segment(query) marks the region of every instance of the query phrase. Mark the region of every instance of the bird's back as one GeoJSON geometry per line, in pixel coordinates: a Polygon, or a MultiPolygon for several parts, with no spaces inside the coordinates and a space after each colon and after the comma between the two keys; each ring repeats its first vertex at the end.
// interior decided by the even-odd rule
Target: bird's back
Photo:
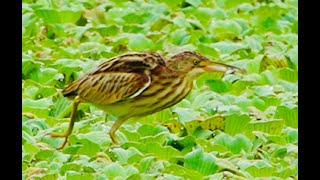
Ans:
{"type": "Polygon", "coordinates": [[[79,96],[84,101],[102,105],[110,104],[127,99],[131,96],[137,95],[147,88],[151,84],[150,71],[160,66],[164,66],[165,63],[161,56],[155,53],[132,53],[119,56],[116,57],[104,62],[94,69],[77,80],[68,85],[62,92],[64,96],[69,97],[79,96]]]}

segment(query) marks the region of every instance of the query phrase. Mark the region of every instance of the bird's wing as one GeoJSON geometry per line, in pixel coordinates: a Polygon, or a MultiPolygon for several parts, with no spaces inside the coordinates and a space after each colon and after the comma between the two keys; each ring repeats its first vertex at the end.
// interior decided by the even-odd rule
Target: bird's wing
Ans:
{"type": "Polygon", "coordinates": [[[89,102],[101,105],[105,105],[120,101],[128,98],[132,98],[137,96],[145,90],[151,84],[151,80],[150,76],[145,73],[137,73],[115,72],[108,72],[104,73],[100,73],[87,76],[73,83],[68,86],[62,91],[65,96],[75,95],[80,96],[80,98],[88,102],[89,102]]]}
{"type": "Polygon", "coordinates": [[[101,64],[95,69],[69,85],[63,90],[64,96],[79,96],[86,101],[98,104],[104,105],[135,97],[142,93],[151,83],[151,79],[149,75],[150,71],[165,64],[161,56],[155,53],[135,53],[119,56],[114,58],[101,64]]]}
{"type": "Polygon", "coordinates": [[[118,56],[102,63],[90,73],[94,74],[102,72],[134,72],[138,71],[140,72],[146,70],[151,70],[155,68],[160,65],[165,65],[165,61],[164,60],[159,54],[155,53],[129,53],[131,54],[127,54],[119,56],[118,56]]]}

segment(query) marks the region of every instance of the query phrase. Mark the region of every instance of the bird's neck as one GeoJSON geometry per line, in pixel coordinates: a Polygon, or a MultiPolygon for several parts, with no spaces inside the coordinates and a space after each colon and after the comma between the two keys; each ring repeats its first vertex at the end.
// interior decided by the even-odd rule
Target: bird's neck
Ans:
{"type": "Polygon", "coordinates": [[[160,76],[166,78],[176,78],[180,76],[185,74],[185,73],[183,74],[182,72],[176,71],[168,67],[162,66],[157,67],[159,68],[154,69],[152,74],[157,75],[155,76],[160,76]]]}

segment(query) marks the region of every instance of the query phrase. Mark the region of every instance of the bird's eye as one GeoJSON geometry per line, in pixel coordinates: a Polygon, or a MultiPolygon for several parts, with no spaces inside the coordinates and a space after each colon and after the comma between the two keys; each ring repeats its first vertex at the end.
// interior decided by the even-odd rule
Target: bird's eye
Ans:
{"type": "Polygon", "coordinates": [[[194,60],[193,63],[195,65],[197,65],[201,62],[198,60],[194,60]]]}

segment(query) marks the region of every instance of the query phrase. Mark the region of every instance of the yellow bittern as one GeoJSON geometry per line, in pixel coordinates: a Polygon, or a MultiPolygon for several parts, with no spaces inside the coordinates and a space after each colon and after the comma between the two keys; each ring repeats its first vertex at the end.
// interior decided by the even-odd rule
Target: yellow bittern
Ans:
{"type": "Polygon", "coordinates": [[[139,117],[151,114],[172,106],[182,100],[191,91],[193,84],[193,80],[205,72],[242,73],[243,70],[229,65],[210,61],[209,59],[194,52],[186,51],[173,56],[168,60],[166,60],[156,53],[131,53],[115,57],[101,64],[93,70],[67,86],[62,92],[64,96],[73,99],[73,106],[70,123],[67,131],[63,134],[51,134],[52,137],[64,137],[65,139],[61,147],[62,149],[67,142],[68,138],[72,131],[76,117],[77,108],[80,102],[85,102],[90,103],[103,110],[118,117],[109,133],[112,140],[115,144],[119,144],[114,134],[120,126],[127,120],[134,117],[139,117]]]}

